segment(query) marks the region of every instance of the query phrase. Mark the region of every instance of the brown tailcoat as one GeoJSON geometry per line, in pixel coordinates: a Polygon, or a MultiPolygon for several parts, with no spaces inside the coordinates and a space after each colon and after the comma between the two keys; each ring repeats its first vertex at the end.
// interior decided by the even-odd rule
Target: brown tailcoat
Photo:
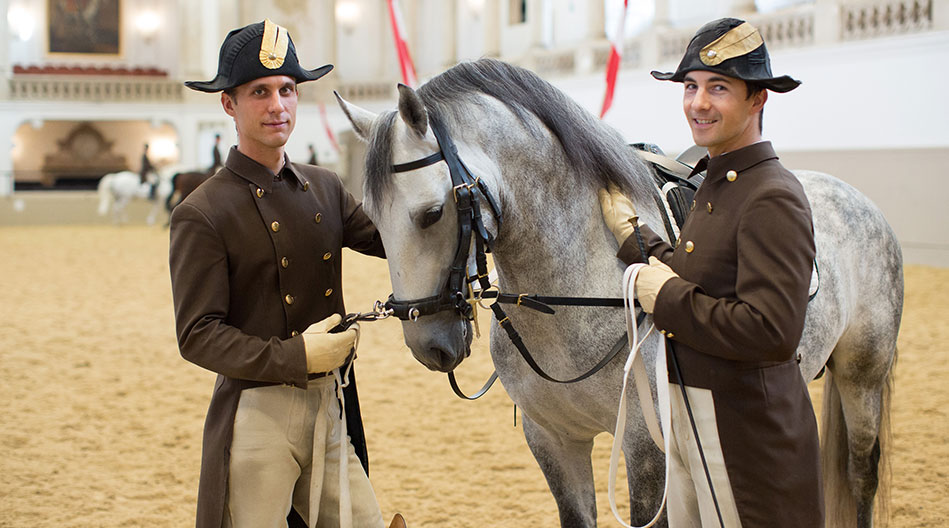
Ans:
{"type": "MultiPolygon", "coordinates": [[[[319,167],[286,163],[278,181],[269,170],[232,148],[223,168],[174,209],[171,219],[170,265],[178,341],[182,357],[218,374],[205,424],[196,526],[203,528],[220,528],[226,499],[229,452],[235,414],[242,389],[269,384],[285,384],[305,388],[308,383],[303,338],[296,334],[333,313],[345,314],[341,284],[341,251],[344,246],[375,256],[385,256],[377,231],[335,174],[319,167]]],[[[347,420],[358,420],[358,401],[347,392],[347,420]]]]}
{"type": "MultiPolygon", "coordinates": [[[[654,316],[655,325],[670,339],[670,381],[676,381],[672,365],[672,346],[686,385],[712,390],[723,453],[743,527],[823,527],[823,505],[817,429],[813,408],[794,355],[802,334],[815,249],[810,207],[800,182],[779,163],[770,142],[759,143],[707,160],[707,176],[697,192],[692,212],[683,225],[675,248],[661,240],[649,227],[642,226],[648,252],[666,262],[680,277],[669,280],[658,293],[654,316]]],[[[633,236],[621,247],[619,257],[628,263],[640,260],[633,236]]]]}

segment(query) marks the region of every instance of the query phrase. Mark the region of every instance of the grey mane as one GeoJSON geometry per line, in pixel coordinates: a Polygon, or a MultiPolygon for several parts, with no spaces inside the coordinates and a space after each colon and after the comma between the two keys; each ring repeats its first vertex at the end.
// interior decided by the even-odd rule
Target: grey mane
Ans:
{"type": "MultiPolygon", "coordinates": [[[[558,141],[575,173],[590,185],[598,188],[613,184],[640,203],[651,203],[655,193],[648,170],[616,131],[601,122],[558,89],[532,72],[495,59],[482,59],[477,61],[460,63],[425,83],[417,91],[429,114],[429,118],[446,124],[446,117],[457,113],[457,101],[465,96],[483,94],[501,101],[525,124],[529,124],[531,115],[539,120],[558,141]]],[[[391,170],[391,130],[395,117],[395,112],[378,121],[372,132],[366,160],[366,194],[372,200],[385,192],[391,170]]]]}

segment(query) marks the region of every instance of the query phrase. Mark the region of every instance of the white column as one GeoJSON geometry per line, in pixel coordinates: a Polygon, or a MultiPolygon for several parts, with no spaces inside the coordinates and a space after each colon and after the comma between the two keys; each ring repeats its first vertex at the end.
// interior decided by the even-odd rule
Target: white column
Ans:
{"type": "MultiPolygon", "coordinates": [[[[176,127],[178,135],[179,159],[179,165],[187,170],[198,167],[197,136],[199,124],[197,119],[193,115],[181,114],[168,120],[176,127]]],[[[226,152],[222,152],[222,156],[226,156],[226,152]]]]}
{"type": "Polygon", "coordinates": [[[731,1],[726,12],[723,16],[731,16],[739,18],[745,18],[750,14],[754,14],[757,10],[754,0],[731,0],[731,1]]]}
{"type": "Polygon", "coordinates": [[[654,16],[652,26],[654,28],[665,28],[669,26],[671,18],[670,13],[670,0],[653,0],[654,6],[654,16]]]}
{"type": "MultiPolygon", "coordinates": [[[[8,79],[12,74],[10,51],[9,42],[13,37],[10,32],[6,14],[8,13],[9,7],[9,0],[0,0],[0,12],[3,16],[0,19],[0,75],[0,100],[7,100],[9,95],[9,84],[8,79]]],[[[35,39],[39,29],[34,29],[34,37],[35,39]]],[[[40,21],[36,21],[36,26],[40,25],[40,21]]]]}
{"type": "Polygon", "coordinates": [[[483,24],[485,33],[484,38],[484,55],[495,57],[500,56],[500,34],[500,28],[497,22],[501,18],[502,9],[506,9],[506,5],[502,8],[501,3],[509,0],[483,0],[482,15],[483,24]]]}
{"type": "Polygon", "coordinates": [[[938,0],[933,0],[933,29],[939,31],[949,30],[949,5],[947,2],[938,0]]]}
{"type": "Polygon", "coordinates": [[[840,6],[838,0],[816,0],[814,7],[814,44],[820,46],[832,44],[838,42],[840,38],[840,6]]]}
{"type": "Polygon", "coordinates": [[[5,196],[9,196],[13,191],[13,167],[12,150],[14,146],[14,134],[21,123],[20,119],[11,112],[10,115],[5,115],[0,121],[0,197],[5,196]]]}
{"type": "Polygon", "coordinates": [[[606,46],[605,17],[605,8],[603,0],[593,0],[582,4],[586,10],[586,38],[578,45],[575,55],[575,72],[582,75],[594,71],[594,55],[597,50],[606,46]]]}

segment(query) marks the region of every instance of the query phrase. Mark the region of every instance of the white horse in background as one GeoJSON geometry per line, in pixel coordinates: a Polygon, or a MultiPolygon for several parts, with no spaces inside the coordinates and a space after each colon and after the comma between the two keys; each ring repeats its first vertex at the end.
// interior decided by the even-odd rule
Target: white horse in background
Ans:
{"type": "MultiPolygon", "coordinates": [[[[481,200],[480,205],[502,292],[618,297],[624,267],[615,256],[617,245],[601,219],[596,191],[613,183],[635,202],[642,221],[657,227],[664,223],[655,199],[660,195],[649,169],[616,133],[548,83],[528,71],[490,59],[456,65],[420,87],[418,92],[401,85],[398,109],[377,115],[339,99],[357,134],[368,143],[364,189],[366,211],[380,231],[386,250],[394,299],[430,300],[444,290],[456,253],[461,252],[457,195],[483,186],[498,200],[497,214],[481,200]],[[454,138],[458,156],[481,182],[454,187],[437,143],[429,123],[438,123],[454,138]]],[[[797,170],[812,208],[821,288],[808,307],[804,333],[798,350],[801,373],[809,381],[827,366],[824,390],[822,448],[828,526],[872,527],[877,488],[885,488],[880,465],[885,460],[890,388],[902,307],[902,255],[894,234],[878,209],[853,188],[830,176],[797,170]]],[[[519,354],[496,320],[491,321],[491,354],[500,381],[521,412],[525,437],[554,494],[563,527],[595,527],[596,512],[591,453],[596,434],[614,431],[623,375],[623,359],[615,358],[591,378],[562,386],[542,379],[519,354]]],[[[625,330],[624,313],[617,309],[561,307],[551,316],[519,305],[506,312],[538,362],[555,377],[566,378],[585,372],[606,354],[625,330]]],[[[621,442],[626,464],[632,521],[643,523],[659,508],[663,485],[663,461],[644,424],[636,390],[628,392],[627,428],[621,442]]],[[[471,323],[451,309],[403,321],[404,340],[416,358],[429,369],[451,373],[470,352],[471,323]]],[[[659,339],[653,334],[643,345],[648,371],[655,362],[659,339]]]]}
{"type": "Polygon", "coordinates": [[[114,224],[123,224],[128,222],[127,206],[134,200],[147,200],[153,202],[146,220],[148,225],[154,225],[160,212],[164,206],[167,198],[172,192],[171,174],[175,174],[175,169],[165,169],[159,172],[151,172],[143,184],[139,174],[131,171],[124,171],[107,174],[100,179],[97,190],[99,198],[98,214],[105,217],[111,209],[114,224]]]}

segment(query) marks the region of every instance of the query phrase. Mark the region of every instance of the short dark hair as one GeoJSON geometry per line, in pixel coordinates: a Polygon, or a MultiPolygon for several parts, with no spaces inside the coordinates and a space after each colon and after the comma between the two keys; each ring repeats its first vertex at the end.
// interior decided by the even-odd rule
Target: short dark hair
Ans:
{"type": "MultiPolygon", "coordinates": [[[[745,81],[746,86],[747,90],[746,99],[750,99],[756,95],[760,92],[766,89],[763,85],[752,81],[745,81]]],[[[763,133],[763,115],[764,107],[759,112],[759,133],[763,133]]]]}
{"type": "Polygon", "coordinates": [[[233,88],[228,88],[221,91],[228,96],[236,103],[237,95],[236,91],[236,87],[231,87],[233,88]]]}

